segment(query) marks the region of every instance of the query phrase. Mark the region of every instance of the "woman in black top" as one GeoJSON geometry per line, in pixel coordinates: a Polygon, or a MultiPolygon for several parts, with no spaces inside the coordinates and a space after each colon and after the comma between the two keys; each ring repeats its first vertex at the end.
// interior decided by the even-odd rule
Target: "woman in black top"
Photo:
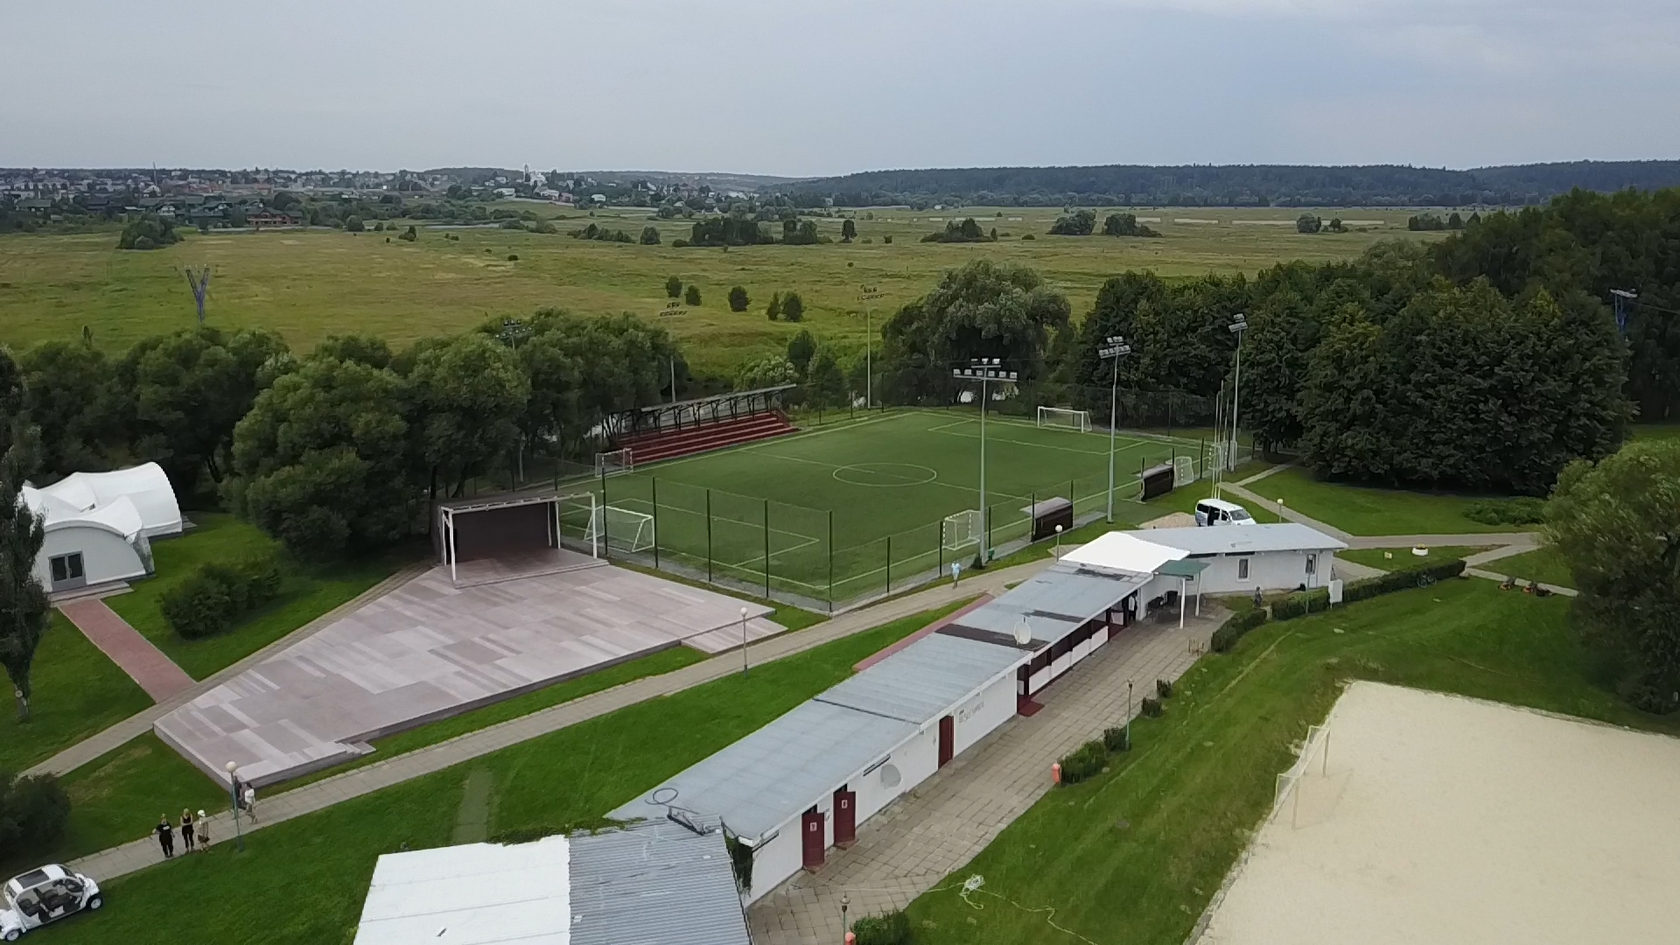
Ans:
{"type": "Polygon", "coordinates": [[[166,815],[160,815],[160,821],[155,830],[165,858],[172,858],[174,851],[174,836],[173,829],[166,815]]]}
{"type": "Polygon", "coordinates": [[[184,846],[184,852],[188,853],[193,852],[195,838],[193,817],[189,809],[183,809],[180,821],[180,831],[184,846]]]}

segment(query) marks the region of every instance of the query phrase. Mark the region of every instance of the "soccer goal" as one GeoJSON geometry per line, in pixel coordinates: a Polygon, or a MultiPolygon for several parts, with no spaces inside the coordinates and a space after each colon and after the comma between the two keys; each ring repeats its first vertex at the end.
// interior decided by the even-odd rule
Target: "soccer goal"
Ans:
{"type": "Polygon", "coordinates": [[[651,548],[655,542],[654,520],[653,515],[610,505],[594,507],[584,539],[592,543],[604,541],[609,549],[624,552],[639,552],[651,548]]]}
{"type": "Polygon", "coordinates": [[[945,517],[942,527],[942,541],[944,549],[948,551],[957,551],[980,542],[981,517],[978,509],[969,509],[945,517]]]}
{"type": "Polygon", "coordinates": [[[1086,432],[1090,432],[1090,418],[1089,411],[1064,408],[1040,406],[1037,410],[1037,426],[1042,428],[1065,429],[1086,432]]]}
{"type": "Polygon", "coordinates": [[[1182,487],[1196,481],[1196,465],[1194,456],[1182,455],[1176,455],[1173,460],[1174,468],[1174,487],[1182,487]]]}
{"type": "Polygon", "coordinates": [[[629,447],[616,450],[599,452],[596,455],[596,477],[617,475],[632,472],[634,467],[632,451],[629,447]]]}

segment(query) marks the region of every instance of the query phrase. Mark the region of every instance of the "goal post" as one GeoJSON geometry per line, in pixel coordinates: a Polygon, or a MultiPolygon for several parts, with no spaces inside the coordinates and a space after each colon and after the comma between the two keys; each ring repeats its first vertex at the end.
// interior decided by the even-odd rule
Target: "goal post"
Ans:
{"type": "Polygon", "coordinates": [[[1174,470],[1174,487],[1181,487],[1195,482],[1197,477],[1196,472],[1196,462],[1194,456],[1182,455],[1176,455],[1173,460],[1174,470]]]}
{"type": "Polygon", "coordinates": [[[584,538],[593,545],[604,541],[609,550],[632,553],[648,550],[655,542],[654,517],[650,514],[610,505],[600,505],[593,508],[584,538]]]}
{"type": "Polygon", "coordinates": [[[1063,429],[1084,432],[1090,432],[1090,411],[1067,408],[1038,406],[1036,425],[1041,428],[1063,429]]]}
{"type": "Polygon", "coordinates": [[[597,477],[618,475],[632,472],[634,467],[632,450],[628,447],[616,450],[604,451],[596,453],[596,467],[595,472],[597,477]]]}
{"type": "Polygon", "coordinates": [[[979,543],[980,537],[981,517],[978,509],[968,509],[946,516],[943,521],[941,534],[943,548],[947,551],[957,551],[979,543]]]}

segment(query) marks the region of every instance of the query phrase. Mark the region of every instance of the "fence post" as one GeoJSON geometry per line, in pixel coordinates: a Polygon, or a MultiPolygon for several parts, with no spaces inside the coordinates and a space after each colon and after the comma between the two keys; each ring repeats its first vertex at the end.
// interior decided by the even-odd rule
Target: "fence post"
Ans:
{"type": "Polygon", "coordinates": [[[834,564],[833,509],[828,509],[828,601],[831,615],[834,609],[834,564]]]}
{"type": "Polygon", "coordinates": [[[711,491],[708,487],[705,491],[706,546],[707,582],[711,583],[713,579],[712,534],[711,491]]]}
{"type": "Polygon", "coordinates": [[[886,579],[886,591],[889,595],[891,591],[891,535],[888,535],[885,542],[886,550],[885,573],[886,579]]]}
{"type": "Polygon", "coordinates": [[[659,549],[659,543],[660,533],[658,521],[659,504],[657,498],[657,477],[651,477],[650,482],[653,522],[655,533],[653,544],[653,557],[655,570],[659,569],[660,564],[659,549]]]}
{"type": "Polygon", "coordinates": [[[763,502],[764,534],[764,565],[765,587],[765,598],[770,600],[770,587],[771,575],[770,556],[769,501],[767,497],[763,502]]]}
{"type": "Polygon", "coordinates": [[[938,523],[938,574],[941,579],[945,572],[943,556],[944,548],[944,521],[942,518],[938,523]]]}
{"type": "Polygon", "coordinates": [[[600,511],[600,529],[601,549],[604,556],[610,559],[611,557],[608,509],[609,505],[607,483],[607,479],[604,464],[599,472],[602,501],[600,511]]]}

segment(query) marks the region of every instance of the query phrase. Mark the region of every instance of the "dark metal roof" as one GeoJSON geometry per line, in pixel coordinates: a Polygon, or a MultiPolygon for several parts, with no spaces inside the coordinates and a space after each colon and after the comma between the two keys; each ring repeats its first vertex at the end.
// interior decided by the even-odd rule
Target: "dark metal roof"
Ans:
{"type": "Polygon", "coordinates": [[[921,725],[935,720],[974,691],[1031,658],[1032,652],[936,632],[818,695],[817,700],[921,725]]]}
{"type": "Polygon", "coordinates": [[[749,945],[750,940],[722,831],[715,830],[703,836],[669,820],[654,820],[623,829],[570,837],[571,945],[749,945]]]}

